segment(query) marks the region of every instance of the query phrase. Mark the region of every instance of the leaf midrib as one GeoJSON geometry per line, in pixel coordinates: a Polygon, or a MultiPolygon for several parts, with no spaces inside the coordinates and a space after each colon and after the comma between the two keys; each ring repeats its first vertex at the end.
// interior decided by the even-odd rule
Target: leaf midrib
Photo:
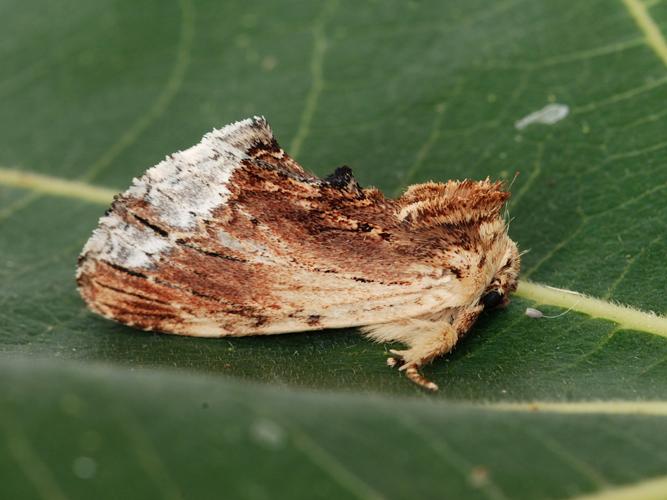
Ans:
{"type": "Polygon", "coordinates": [[[659,28],[649,13],[647,7],[639,0],[622,0],[626,8],[636,23],[643,34],[647,43],[665,65],[667,66],[667,42],[659,28]]]}

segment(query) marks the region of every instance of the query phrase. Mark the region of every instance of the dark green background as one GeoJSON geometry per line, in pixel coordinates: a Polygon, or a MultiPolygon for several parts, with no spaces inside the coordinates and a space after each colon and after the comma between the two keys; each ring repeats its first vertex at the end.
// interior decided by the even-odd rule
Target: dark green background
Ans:
{"type": "MultiPolygon", "coordinates": [[[[523,277],[665,314],[667,183],[667,68],[622,1],[280,1],[4,1],[0,6],[0,168],[14,168],[121,190],[166,154],[189,147],[212,128],[256,114],[267,116],[280,143],[308,169],[324,175],[340,164],[351,165],[359,181],[395,194],[412,182],[458,178],[517,178],[513,186],[511,235],[525,249],[523,277]],[[551,102],[569,105],[570,114],[557,124],[515,129],[514,122],[551,102]]],[[[435,395],[425,394],[384,365],[387,347],[363,341],[354,330],[228,340],[179,338],[133,331],[90,315],[76,293],[73,278],[76,256],[106,207],[70,197],[54,197],[0,185],[0,450],[0,495],[4,498],[535,498],[562,498],[667,474],[666,417],[633,415],[613,410],[613,400],[665,400],[667,341],[663,336],[617,329],[613,323],[572,312],[555,320],[531,320],[522,314],[530,302],[516,298],[508,309],[484,317],[454,353],[424,370],[442,389],[435,395]],[[506,413],[480,403],[530,400],[608,401],[611,414],[506,413]],[[82,479],[73,466],[79,457],[90,457],[97,466],[92,478],[82,479]]],[[[667,4],[655,3],[648,12],[657,25],[667,27],[667,4]]]]}

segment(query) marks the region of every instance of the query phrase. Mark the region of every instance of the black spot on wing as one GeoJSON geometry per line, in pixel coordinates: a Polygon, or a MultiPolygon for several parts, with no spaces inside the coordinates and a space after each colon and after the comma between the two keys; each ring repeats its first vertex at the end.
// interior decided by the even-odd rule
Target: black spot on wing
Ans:
{"type": "Polygon", "coordinates": [[[347,190],[351,191],[356,190],[360,190],[361,188],[354,177],[352,171],[348,166],[345,165],[338,168],[331,174],[324,179],[325,183],[339,190],[347,190]]]}
{"type": "Polygon", "coordinates": [[[153,231],[159,235],[163,237],[168,237],[168,233],[167,231],[144,218],[134,213],[130,213],[139,223],[153,231]]]}

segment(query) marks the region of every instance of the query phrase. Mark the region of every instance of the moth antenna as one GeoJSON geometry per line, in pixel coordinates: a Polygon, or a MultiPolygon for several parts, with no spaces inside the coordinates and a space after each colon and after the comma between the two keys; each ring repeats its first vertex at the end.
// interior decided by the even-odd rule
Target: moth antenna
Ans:
{"type": "Polygon", "coordinates": [[[583,294],[579,292],[571,290],[554,287],[555,286],[543,285],[547,288],[557,291],[573,295],[583,296],[583,294]]]}
{"type": "Polygon", "coordinates": [[[565,311],[556,315],[545,315],[544,318],[553,319],[563,316],[567,314],[573,310],[574,306],[571,307],[565,311]]]}
{"type": "Polygon", "coordinates": [[[548,288],[562,292],[568,293],[572,295],[576,295],[581,297],[581,299],[574,303],[571,307],[559,314],[550,316],[545,315],[537,309],[533,308],[527,308],[525,312],[526,315],[533,318],[541,318],[554,319],[565,315],[577,307],[585,297],[584,295],[578,292],[573,291],[545,285],[548,288]]]}
{"type": "Polygon", "coordinates": [[[526,254],[530,253],[531,249],[529,248],[524,250],[519,253],[519,257],[521,257],[526,254]]]}
{"type": "Polygon", "coordinates": [[[515,217],[509,217],[509,215],[508,211],[506,216],[510,218],[507,219],[506,224],[506,233],[509,233],[509,229],[511,225],[511,224],[515,218],[515,217]]]}
{"type": "MultiPolygon", "coordinates": [[[[512,220],[514,220],[510,218],[509,211],[509,202],[506,202],[504,209],[504,218],[506,222],[507,230],[506,232],[509,232],[509,228],[512,220]]],[[[513,185],[520,173],[517,169],[514,175],[508,187],[507,186],[507,191],[511,191],[511,189],[513,185]]]]}

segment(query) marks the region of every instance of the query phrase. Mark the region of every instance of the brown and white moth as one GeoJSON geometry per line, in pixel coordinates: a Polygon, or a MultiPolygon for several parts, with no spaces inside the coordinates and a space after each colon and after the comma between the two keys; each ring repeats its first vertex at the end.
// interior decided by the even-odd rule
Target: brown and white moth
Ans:
{"type": "Polygon", "coordinates": [[[81,252],[76,278],[81,296],[94,312],[129,326],[175,334],[206,337],[258,335],[359,326],[367,337],[380,342],[400,342],[407,345],[406,350],[392,350],[388,363],[401,368],[412,381],[433,391],[438,387],[418,373],[419,367],[448,352],[469,330],[482,310],[504,304],[516,287],[521,260],[515,243],[508,237],[501,209],[509,196],[500,182],[464,180],[412,185],[397,199],[385,198],[377,188],[360,188],[348,167],[341,167],[323,180],[307,172],[280,148],[264,118],[254,117],[210,132],[200,143],[184,151],[174,153],[134,181],[130,189],[118,195],[81,252]]]}

